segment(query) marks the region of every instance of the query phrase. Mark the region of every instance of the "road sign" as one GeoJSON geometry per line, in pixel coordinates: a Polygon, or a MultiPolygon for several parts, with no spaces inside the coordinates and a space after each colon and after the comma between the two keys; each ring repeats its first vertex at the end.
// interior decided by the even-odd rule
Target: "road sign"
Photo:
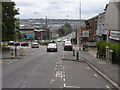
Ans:
{"type": "Polygon", "coordinates": [[[89,37],[89,31],[82,31],[82,37],[89,37]]]}

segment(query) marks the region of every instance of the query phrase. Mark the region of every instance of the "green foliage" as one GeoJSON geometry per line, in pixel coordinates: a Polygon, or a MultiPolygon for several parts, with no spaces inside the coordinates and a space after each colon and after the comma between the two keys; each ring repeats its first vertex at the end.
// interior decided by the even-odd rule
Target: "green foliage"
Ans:
{"type": "Polygon", "coordinates": [[[13,2],[2,2],[2,41],[6,41],[15,40],[16,38],[15,29],[17,24],[17,29],[18,27],[18,19],[15,18],[15,14],[16,15],[20,14],[18,13],[18,9],[15,9],[15,5],[17,5],[13,2]]]}
{"type": "Polygon", "coordinates": [[[51,37],[50,40],[56,40],[56,38],[55,37],[51,37]]]}
{"type": "Polygon", "coordinates": [[[115,57],[113,57],[116,62],[119,62],[120,54],[120,44],[110,44],[110,49],[114,51],[113,53],[114,55],[113,56],[115,57]]]}
{"type": "Polygon", "coordinates": [[[102,57],[106,57],[106,46],[109,46],[109,49],[112,50],[113,50],[113,56],[114,62],[119,62],[120,54],[120,44],[115,44],[106,42],[102,40],[98,42],[97,41],[96,47],[97,45],[97,50],[100,56],[101,54],[102,57]]]}
{"type": "Polygon", "coordinates": [[[72,32],[72,28],[70,24],[69,23],[65,23],[64,26],[61,27],[58,32],[60,37],[70,34],[72,32]]]}
{"type": "Polygon", "coordinates": [[[42,42],[41,45],[48,45],[49,42],[42,42]]]}
{"type": "Polygon", "coordinates": [[[10,51],[10,47],[2,47],[2,51],[10,51]]]}

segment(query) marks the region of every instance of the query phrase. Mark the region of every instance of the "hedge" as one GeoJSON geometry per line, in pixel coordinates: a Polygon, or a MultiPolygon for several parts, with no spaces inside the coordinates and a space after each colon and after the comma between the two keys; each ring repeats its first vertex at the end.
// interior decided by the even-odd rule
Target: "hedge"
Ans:
{"type": "Polygon", "coordinates": [[[109,49],[114,51],[113,54],[113,56],[114,60],[113,58],[114,62],[119,62],[120,60],[119,61],[120,55],[120,44],[109,43],[103,40],[100,41],[96,43],[98,44],[96,44],[97,50],[99,54],[102,58],[105,58],[106,56],[106,46],[109,46],[109,49]]]}
{"type": "Polygon", "coordinates": [[[2,51],[10,51],[10,47],[2,47],[2,51]]]}
{"type": "Polygon", "coordinates": [[[42,45],[48,45],[49,42],[41,42],[43,43],[39,43],[42,45]]]}

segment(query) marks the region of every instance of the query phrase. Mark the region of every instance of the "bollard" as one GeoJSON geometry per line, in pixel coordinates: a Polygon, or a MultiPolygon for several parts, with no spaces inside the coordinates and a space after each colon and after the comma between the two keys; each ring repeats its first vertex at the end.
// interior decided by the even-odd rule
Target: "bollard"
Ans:
{"type": "Polygon", "coordinates": [[[106,59],[109,59],[109,46],[106,46],[106,59]]]}
{"type": "Polygon", "coordinates": [[[10,54],[11,58],[14,58],[15,56],[15,49],[13,48],[10,49],[10,54]]]}
{"type": "Polygon", "coordinates": [[[17,45],[15,45],[15,57],[17,57],[17,45]]]}
{"type": "Polygon", "coordinates": [[[79,54],[77,50],[76,59],[79,60],[79,54]]]}

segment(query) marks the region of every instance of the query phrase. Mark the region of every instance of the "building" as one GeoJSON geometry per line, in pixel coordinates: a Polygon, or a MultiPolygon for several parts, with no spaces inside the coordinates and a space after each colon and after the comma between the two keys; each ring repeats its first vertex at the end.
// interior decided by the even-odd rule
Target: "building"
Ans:
{"type": "Polygon", "coordinates": [[[86,29],[90,30],[89,31],[90,36],[89,37],[88,41],[96,41],[96,36],[97,24],[98,16],[99,15],[95,16],[87,20],[86,21],[86,29]]]}
{"type": "Polygon", "coordinates": [[[101,12],[98,16],[97,25],[96,35],[96,39],[97,41],[102,40],[106,40],[106,36],[105,27],[105,12],[102,13],[101,12]]]}
{"type": "Polygon", "coordinates": [[[107,40],[108,42],[115,43],[119,43],[120,41],[120,22],[119,24],[120,18],[119,19],[120,14],[120,7],[119,9],[120,4],[120,0],[116,0],[116,2],[113,0],[111,0],[107,6],[106,4],[105,13],[105,29],[107,40]]]}
{"type": "Polygon", "coordinates": [[[50,34],[49,36],[50,31],[49,28],[45,28],[41,29],[36,29],[34,30],[35,34],[35,39],[45,40],[49,40],[49,38],[50,34]]]}
{"type": "Polygon", "coordinates": [[[26,40],[35,39],[34,28],[31,27],[27,25],[20,25],[20,29],[19,30],[22,36],[22,40],[26,40]]]}

